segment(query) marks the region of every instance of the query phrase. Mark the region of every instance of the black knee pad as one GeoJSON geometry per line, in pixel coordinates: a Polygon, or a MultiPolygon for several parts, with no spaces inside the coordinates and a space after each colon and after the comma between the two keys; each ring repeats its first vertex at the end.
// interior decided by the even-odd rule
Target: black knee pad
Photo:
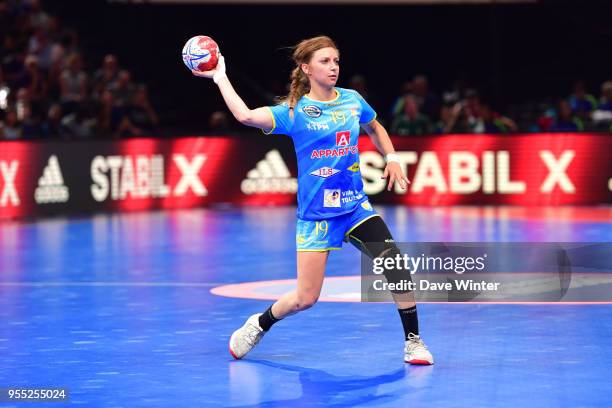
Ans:
{"type": "MultiPolygon", "coordinates": [[[[397,285],[401,283],[400,287],[407,287],[406,282],[412,282],[411,275],[408,269],[402,267],[398,268],[398,262],[396,261],[398,257],[402,257],[401,253],[396,245],[392,243],[385,243],[387,247],[382,250],[376,258],[381,258],[383,263],[384,268],[383,273],[388,283],[392,283],[397,285]],[[393,262],[388,262],[394,266],[390,268],[385,267],[385,260],[389,258],[393,259],[393,262]]],[[[399,294],[410,292],[408,288],[400,290],[391,290],[392,293],[399,294]]]]}
{"type": "MultiPolygon", "coordinates": [[[[347,237],[352,244],[371,259],[382,258],[393,258],[395,266],[395,258],[402,255],[395,243],[391,234],[388,228],[381,217],[372,217],[353,230],[347,237]]],[[[399,283],[403,281],[411,281],[411,277],[409,271],[405,269],[399,269],[395,268],[384,268],[383,273],[388,283],[399,283]]],[[[392,293],[405,293],[410,292],[410,290],[393,290],[392,293]]]]}

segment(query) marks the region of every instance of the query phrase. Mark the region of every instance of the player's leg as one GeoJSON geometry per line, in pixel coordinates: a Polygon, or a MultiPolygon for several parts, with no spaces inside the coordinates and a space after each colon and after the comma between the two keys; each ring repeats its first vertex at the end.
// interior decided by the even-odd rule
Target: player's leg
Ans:
{"type": "Polygon", "coordinates": [[[297,271],[297,289],[284,295],[259,317],[260,326],[266,331],[280,319],[311,307],[318,299],[322,286],[326,264],[330,250],[340,249],[344,236],[344,226],[346,215],[332,219],[315,221],[303,220],[298,219],[296,227],[297,271]]]}
{"type": "Polygon", "coordinates": [[[319,297],[323,282],[325,269],[329,251],[319,252],[307,252],[299,251],[297,254],[297,289],[284,295],[268,309],[270,315],[275,321],[309,308],[315,304],[319,297]]]}
{"type": "MultiPolygon", "coordinates": [[[[346,238],[361,251],[371,258],[384,257],[389,257],[393,258],[400,253],[386,224],[380,216],[369,217],[362,222],[357,222],[355,227],[350,228],[346,238]]],[[[433,364],[433,358],[424,343],[420,338],[419,331],[417,309],[413,292],[407,290],[401,291],[392,291],[392,295],[398,309],[405,335],[405,361],[414,364],[433,364]]],[[[410,272],[394,269],[383,272],[388,282],[398,282],[402,280],[410,280],[410,272]]]]}
{"type": "Polygon", "coordinates": [[[303,220],[298,219],[296,231],[297,259],[297,289],[284,295],[264,312],[252,315],[242,327],[234,332],[230,339],[230,353],[236,358],[241,358],[253,348],[273,325],[284,317],[289,316],[314,305],[318,299],[321,290],[329,250],[340,249],[344,235],[344,222],[342,216],[335,219],[315,221],[303,220]]]}
{"type": "Polygon", "coordinates": [[[230,339],[229,348],[231,355],[237,359],[244,357],[262,338],[272,325],[283,318],[309,308],[315,304],[319,297],[323,282],[326,263],[329,251],[320,252],[297,252],[297,263],[298,277],[296,290],[285,294],[263,313],[253,314],[244,325],[233,333],[230,339]]]}

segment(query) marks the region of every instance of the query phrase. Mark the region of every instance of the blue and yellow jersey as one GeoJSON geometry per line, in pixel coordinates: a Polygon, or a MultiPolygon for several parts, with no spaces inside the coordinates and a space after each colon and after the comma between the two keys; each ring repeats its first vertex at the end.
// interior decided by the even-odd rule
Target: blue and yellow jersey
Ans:
{"type": "Polygon", "coordinates": [[[367,124],[376,119],[376,113],[368,103],[354,90],[335,88],[337,97],[328,101],[319,101],[303,96],[297,103],[292,117],[287,103],[269,107],[273,120],[273,127],[269,133],[287,135],[293,138],[298,164],[298,218],[305,220],[318,220],[330,218],[351,212],[362,202],[367,201],[359,168],[358,139],[361,124],[367,124]]]}

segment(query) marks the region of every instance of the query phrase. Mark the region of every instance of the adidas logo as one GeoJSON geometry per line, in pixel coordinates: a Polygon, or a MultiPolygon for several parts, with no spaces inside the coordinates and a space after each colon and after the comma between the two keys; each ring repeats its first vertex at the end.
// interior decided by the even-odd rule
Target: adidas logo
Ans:
{"type": "Polygon", "coordinates": [[[69,198],[69,193],[68,189],[65,185],[57,157],[53,155],[49,158],[47,166],[43,169],[43,174],[38,181],[38,186],[35,191],[35,200],[37,204],[56,203],[60,203],[67,202],[69,198]]]}
{"type": "Polygon", "coordinates": [[[291,177],[291,174],[278,150],[274,149],[267,153],[264,159],[258,162],[255,168],[249,171],[246,179],[241,182],[241,189],[244,194],[275,193],[293,193],[297,192],[297,179],[291,177]]]}

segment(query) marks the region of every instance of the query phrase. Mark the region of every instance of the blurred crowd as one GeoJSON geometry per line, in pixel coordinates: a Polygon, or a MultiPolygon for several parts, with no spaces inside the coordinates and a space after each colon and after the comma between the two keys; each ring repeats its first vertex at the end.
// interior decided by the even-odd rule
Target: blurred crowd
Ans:
{"type": "MultiPolygon", "coordinates": [[[[462,133],[493,134],[523,132],[569,132],[592,131],[612,131],[612,81],[607,81],[602,84],[598,97],[588,93],[584,83],[580,81],[576,83],[570,96],[552,102],[518,105],[511,108],[512,114],[497,111],[489,104],[482,100],[477,90],[469,87],[462,81],[457,81],[452,88],[440,96],[430,90],[427,77],[423,75],[417,75],[410,81],[404,84],[401,93],[392,105],[387,125],[391,134],[400,135],[416,135],[462,133]]],[[[368,90],[362,77],[358,77],[358,81],[351,81],[353,86],[367,98],[368,90]]]]}
{"type": "MultiPolygon", "coordinates": [[[[522,132],[551,132],[612,131],[612,80],[602,83],[599,96],[588,93],[584,83],[580,81],[576,83],[571,94],[567,97],[552,101],[511,106],[509,113],[499,111],[483,100],[477,90],[468,86],[464,81],[456,81],[452,88],[439,95],[430,89],[426,75],[418,75],[403,84],[398,96],[391,103],[383,101],[368,87],[366,79],[359,74],[349,79],[348,88],[358,91],[378,112],[378,118],[387,128],[390,134],[402,136],[414,136],[442,134],[472,133],[481,134],[498,134],[522,132]],[[390,105],[388,110],[380,109],[390,105]]],[[[218,133],[236,131],[235,123],[225,111],[215,111],[209,118],[209,130],[218,133]]]]}
{"type": "Polygon", "coordinates": [[[121,68],[115,55],[106,55],[98,68],[92,71],[86,69],[78,33],[73,29],[63,26],[58,17],[48,14],[41,6],[40,0],[0,0],[0,139],[68,138],[73,139],[88,139],[144,135],[154,132],[159,123],[158,117],[149,100],[147,86],[134,83],[130,71],[121,68]]]}
{"type": "MultiPolygon", "coordinates": [[[[150,101],[146,85],[135,83],[129,70],[121,68],[116,55],[108,54],[99,61],[85,61],[77,31],[63,25],[58,17],[43,10],[40,0],[0,0],[0,139],[68,138],[73,139],[112,138],[159,134],[159,118],[150,101]]],[[[426,75],[418,75],[403,84],[394,101],[380,99],[372,92],[363,76],[357,75],[349,79],[347,86],[360,92],[379,113],[379,119],[392,134],[417,136],[431,134],[596,131],[612,131],[612,81],[605,81],[594,94],[583,82],[576,82],[567,97],[552,101],[525,103],[500,110],[464,81],[456,81],[450,89],[440,93],[433,91],[426,75]]],[[[213,112],[204,131],[229,134],[241,129],[225,110],[213,112]]],[[[282,95],[285,90],[277,85],[270,88],[282,95]]]]}

